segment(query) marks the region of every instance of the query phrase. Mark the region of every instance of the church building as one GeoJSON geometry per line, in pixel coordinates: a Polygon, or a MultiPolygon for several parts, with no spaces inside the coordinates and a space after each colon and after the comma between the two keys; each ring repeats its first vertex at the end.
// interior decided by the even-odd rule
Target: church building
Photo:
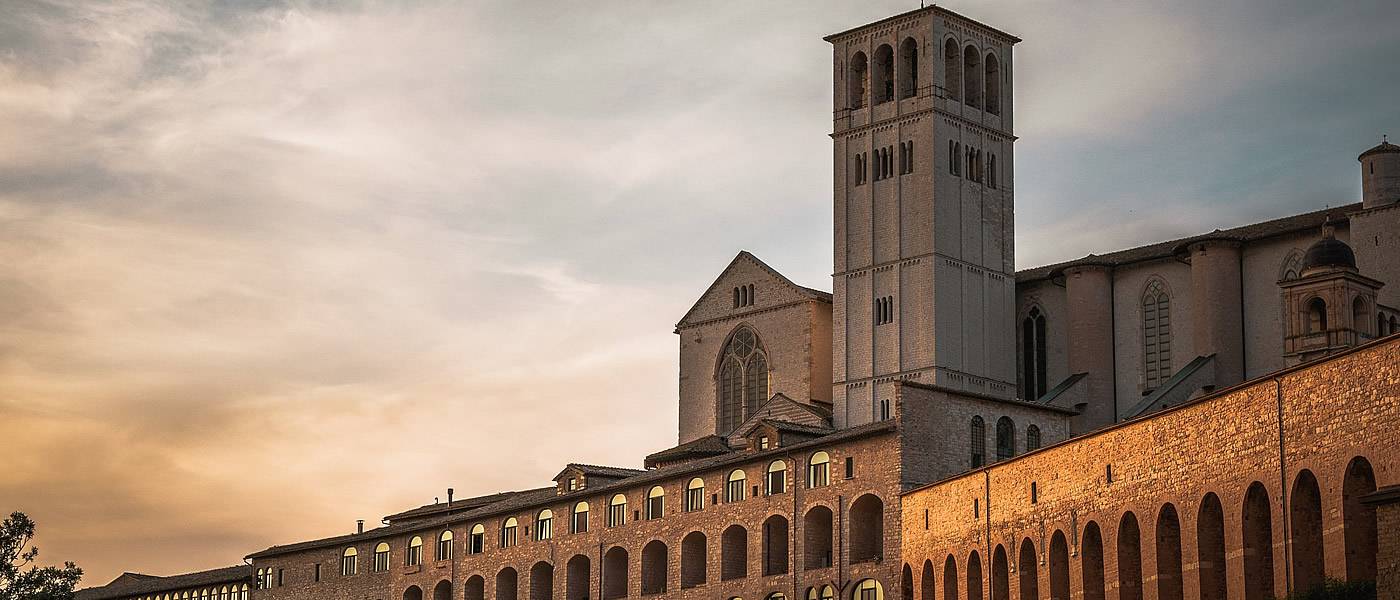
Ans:
{"type": "Polygon", "coordinates": [[[1377,435],[1400,426],[1400,187],[1400,146],[1384,142],[1359,155],[1363,198],[1318,198],[1318,210],[1028,269],[1014,265],[1015,147],[1014,34],[932,5],[832,35],[833,274],[830,292],[800,286],[749,252],[739,252],[675,325],[679,346],[677,445],[648,455],[639,469],[568,463],[543,487],[437,502],[386,516],[380,527],[270,547],[248,555],[253,600],[585,600],[647,597],[744,600],[1010,599],[1268,598],[1318,583],[1322,576],[1400,586],[1400,545],[1378,541],[1400,536],[1400,454],[1377,435]],[[1287,513],[1269,498],[1294,497],[1317,512],[1287,513]],[[1212,453],[1203,447],[1203,436],[1239,438],[1212,453]],[[1319,549],[1298,562],[1305,541],[1319,549]]]}

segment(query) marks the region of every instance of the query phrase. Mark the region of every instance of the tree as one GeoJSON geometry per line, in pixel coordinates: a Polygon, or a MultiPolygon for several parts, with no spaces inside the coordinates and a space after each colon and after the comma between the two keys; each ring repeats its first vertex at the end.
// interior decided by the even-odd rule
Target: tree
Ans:
{"type": "Polygon", "coordinates": [[[28,547],[35,533],[35,523],[23,512],[14,512],[0,524],[0,600],[71,600],[74,589],[81,579],[82,570],[71,562],[65,562],[62,568],[50,566],[42,568],[32,564],[38,556],[38,547],[28,547]]]}

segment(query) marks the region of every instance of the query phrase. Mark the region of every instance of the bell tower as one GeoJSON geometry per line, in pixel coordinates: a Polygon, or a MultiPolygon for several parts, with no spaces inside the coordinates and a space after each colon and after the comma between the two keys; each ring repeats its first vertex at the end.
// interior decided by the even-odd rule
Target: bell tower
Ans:
{"type": "Polygon", "coordinates": [[[833,410],[837,427],[849,427],[890,417],[894,381],[906,380],[1002,398],[1016,397],[1014,310],[1014,189],[1012,48],[1019,38],[933,5],[826,37],[834,51],[833,188],[834,209],[833,328],[833,410]]]}

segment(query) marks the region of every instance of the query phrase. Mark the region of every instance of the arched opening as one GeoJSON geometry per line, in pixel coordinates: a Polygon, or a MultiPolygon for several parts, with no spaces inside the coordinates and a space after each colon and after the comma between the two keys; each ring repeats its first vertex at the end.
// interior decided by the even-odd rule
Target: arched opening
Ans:
{"type": "Polygon", "coordinates": [[[423,593],[422,589],[415,585],[410,586],[404,591],[402,596],[403,600],[423,600],[423,593]]]}
{"type": "MultiPolygon", "coordinates": [[[[855,584],[852,594],[853,600],[884,600],[884,591],[880,583],[874,579],[864,579],[855,584]]],[[[774,600],[774,595],[780,596],[775,600],[782,600],[782,594],[779,592],[769,596],[766,600],[774,600]]]]}
{"type": "Polygon", "coordinates": [[[1002,417],[997,421],[996,428],[996,436],[997,458],[999,461],[1008,459],[1015,456],[1015,429],[1014,422],[1008,417],[1002,417]]]}
{"type": "Polygon", "coordinates": [[[1070,573],[1068,547],[1065,535],[1057,529],[1052,537],[1049,556],[1049,573],[1050,595],[1051,600],[1070,600],[1070,573]]]}
{"type": "Polygon", "coordinates": [[[628,567],[629,559],[628,552],[620,546],[614,546],[604,554],[602,569],[602,600],[611,600],[626,597],[628,592],[628,567]]]}
{"type": "Polygon", "coordinates": [[[566,565],[566,600],[587,600],[590,596],[591,568],[591,560],[587,555],[579,554],[570,558],[566,565]]]}
{"type": "Polygon", "coordinates": [[[1213,492],[1206,494],[1201,503],[1196,524],[1197,530],[1199,587],[1201,600],[1224,600],[1227,594],[1226,557],[1223,511],[1219,498],[1213,492]]]}
{"type": "Polygon", "coordinates": [[[996,549],[991,552],[991,600],[1011,600],[1011,570],[1007,561],[1007,549],[998,544],[996,549]]]}
{"type": "Polygon", "coordinates": [[[1268,493],[1262,484],[1256,481],[1249,486],[1245,497],[1242,515],[1243,560],[1245,600],[1267,600],[1273,596],[1274,588],[1273,549],[1270,505],[1268,493]]]}
{"type": "Polygon", "coordinates": [[[833,566],[833,513],[828,507],[818,505],[808,510],[803,519],[804,543],[804,567],[809,570],[829,567],[833,566]]]}
{"type": "Polygon", "coordinates": [[[949,39],[945,41],[944,52],[944,63],[945,91],[948,98],[955,101],[960,101],[962,85],[961,80],[961,72],[962,66],[960,49],[956,40],[949,39]]]}
{"type": "Polygon", "coordinates": [[[935,575],[933,563],[931,559],[924,562],[920,579],[920,592],[919,596],[920,600],[936,600],[935,583],[935,575]]]}
{"type": "Polygon", "coordinates": [[[1353,300],[1353,327],[1358,333],[1370,335],[1379,335],[1379,330],[1372,332],[1368,332],[1364,329],[1370,322],[1368,309],[1365,300],[1359,296],[1353,300]]]}
{"type": "Polygon", "coordinates": [[[943,600],[959,600],[958,587],[958,576],[955,558],[950,554],[945,560],[943,573],[944,589],[943,600]]]}
{"type": "Polygon", "coordinates": [[[1084,600],[1104,600],[1106,595],[1105,584],[1105,569],[1102,536],[1100,529],[1096,522],[1091,521],[1086,524],[1081,545],[1081,574],[1084,600]]]}
{"type": "Polygon", "coordinates": [[[906,38],[902,43],[900,49],[900,69],[899,73],[900,83],[900,99],[916,96],[918,88],[918,43],[912,38],[906,38]]]}
{"type": "Polygon", "coordinates": [[[988,113],[995,115],[1001,115],[1000,101],[1001,97],[999,63],[995,54],[988,53],[985,62],[986,109],[988,113]]]}
{"type": "Polygon", "coordinates": [[[645,595],[662,593],[666,591],[667,585],[668,547],[659,540],[653,540],[645,545],[642,551],[641,562],[641,593],[645,595]]]}
{"type": "Polygon", "coordinates": [[[1370,462],[1363,457],[1355,457],[1348,465],[1342,486],[1343,502],[1343,520],[1346,555],[1346,576],[1348,581],[1374,581],[1377,577],[1378,530],[1375,508],[1362,502],[1360,499],[1376,490],[1376,481],[1370,462]]]}
{"type": "Polygon", "coordinates": [[[1158,600],[1182,600],[1184,595],[1180,521],[1175,506],[1167,502],[1160,510],[1157,518],[1155,539],[1156,583],[1158,600]]]}
{"type": "Polygon", "coordinates": [[[434,586],[433,595],[433,600],[453,600],[453,595],[452,582],[445,580],[439,582],[434,586]]]}
{"type": "Polygon", "coordinates": [[[1290,526],[1293,533],[1292,571],[1294,580],[1293,590],[1307,592],[1324,583],[1324,560],[1322,517],[1320,490],[1315,476],[1308,470],[1304,469],[1295,478],[1290,500],[1290,526]]]}
{"type": "Polygon", "coordinates": [[[748,540],[747,530],[737,524],[731,526],[724,530],[721,536],[721,580],[729,580],[747,577],[748,540]]]}
{"type": "Polygon", "coordinates": [[[514,568],[506,567],[499,571],[496,577],[495,590],[495,600],[518,600],[518,573],[514,568]]]}
{"type": "Polygon", "coordinates": [[[686,535],[682,540],[680,574],[680,584],[682,588],[692,587],[705,584],[707,580],[707,539],[705,535],[697,530],[686,535]]]}
{"type": "Polygon", "coordinates": [[[1020,600],[1038,600],[1038,583],[1037,558],[1034,543],[1028,538],[1024,538],[1020,547],[1018,561],[1020,600]]]}
{"type": "Polygon", "coordinates": [[[1170,297],[1165,282],[1154,277],[1146,286],[1142,301],[1143,336],[1144,350],[1144,374],[1147,390],[1154,390],[1169,379],[1174,374],[1172,362],[1171,336],[1170,297]]]}
{"type": "Polygon", "coordinates": [[[740,325],[730,335],[719,357],[717,379],[719,402],[719,433],[728,434],[736,428],[764,402],[769,398],[769,373],[765,349],[756,332],[746,325],[740,325]]]}
{"type": "Polygon", "coordinates": [[[857,52],[851,59],[847,74],[848,84],[848,104],[851,109],[863,108],[866,104],[866,87],[868,64],[866,55],[862,52],[857,52]]]}
{"type": "Polygon", "coordinates": [[[1117,563],[1119,596],[1119,600],[1143,600],[1140,534],[1138,522],[1133,512],[1126,512],[1121,519],[1117,539],[1117,563]]]}
{"type": "Polygon", "coordinates": [[[878,104],[892,100],[894,96],[894,64],[893,51],[889,45],[880,45],[873,54],[873,81],[874,104],[878,104]]]}
{"type": "Polygon", "coordinates": [[[464,585],[464,600],[485,600],[484,582],[484,578],[479,575],[473,575],[467,579],[464,585]]]}
{"type": "Polygon", "coordinates": [[[906,562],[901,570],[900,588],[900,592],[902,600],[914,600],[914,585],[912,569],[906,562]]]}
{"type": "Polygon", "coordinates": [[[1032,307],[1022,323],[1022,360],[1023,398],[1029,400],[1035,400],[1047,393],[1047,342],[1046,319],[1039,307],[1032,307]]]}
{"type": "Polygon", "coordinates": [[[539,561],[533,565],[530,571],[530,600],[552,600],[554,584],[554,566],[546,561],[539,561]]]}
{"type": "Polygon", "coordinates": [[[788,572],[789,536],[789,521],[781,515],[772,515],[762,524],[763,560],[763,575],[783,574],[788,572]]]}
{"type": "Polygon", "coordinates": [[[979,416],[974,416],[971,421],[970,426],[970,463],[972,468],[979,468],[985,464],[985,458],[986,454],[985,449],[986,436],[984,420],[979,416]]]}
{"type": "Polygon", "coordinates": [[[979,53],[975,47],[967,45],[963,53],[963,72],[966,79],[964,91],[965,99],[964,104],[974,108],[980,108],[982,87],[981,76],[981,67],[979,53]]]}
{"type": "Polygon", "coordinates": [[[1317,333],[1326,331],[1328,329],[1327,318],[1327,311],[1326,302],[1320,298],[1314,298],[1307,303],[1308,333],[1317,333]]]}
{"type": "Polygon", "coordinates": [[[969,555],[967,567],[965,586],[967,596],[967,600],[984,600],[983,573],[979,552],[973,550],[969,555]]]}
{"type": "Polygon", "coordinates": [[[850,560],[854,563],[873,561],[883,557],[884,513],[884,504],[880,498],[872,494],[866,494],[855,500],[851,507],[849,531],[850,547],[850,560]]]}

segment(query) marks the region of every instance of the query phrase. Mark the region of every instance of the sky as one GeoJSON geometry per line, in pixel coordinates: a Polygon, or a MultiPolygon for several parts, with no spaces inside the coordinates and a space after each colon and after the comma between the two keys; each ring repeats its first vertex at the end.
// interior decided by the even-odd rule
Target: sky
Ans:
{"type": "MultiPolygon", "coordinates": [[[[749,250],[802,285],[831,289],[831,49],[822,36],[914,8],[915,1],[373,2],[38,0],[0,5],[0,512],[23,510],[38,521],[42,562],[76,561],[96,586],[127,570],[162,575],[230,565],[267,546],[352,532],[354,524],[435,500],[543,485],[569,461],[639,467],[643,455],[675,444],[677,380],[675,322],[740,249],[749,250]]],[[[1015,50],[1017,262],[1023,268],[1360,200],[1358,154],[1400,130],[1400,2],[960,0],[943,5],[1024,38],[1015,50]]]]}

